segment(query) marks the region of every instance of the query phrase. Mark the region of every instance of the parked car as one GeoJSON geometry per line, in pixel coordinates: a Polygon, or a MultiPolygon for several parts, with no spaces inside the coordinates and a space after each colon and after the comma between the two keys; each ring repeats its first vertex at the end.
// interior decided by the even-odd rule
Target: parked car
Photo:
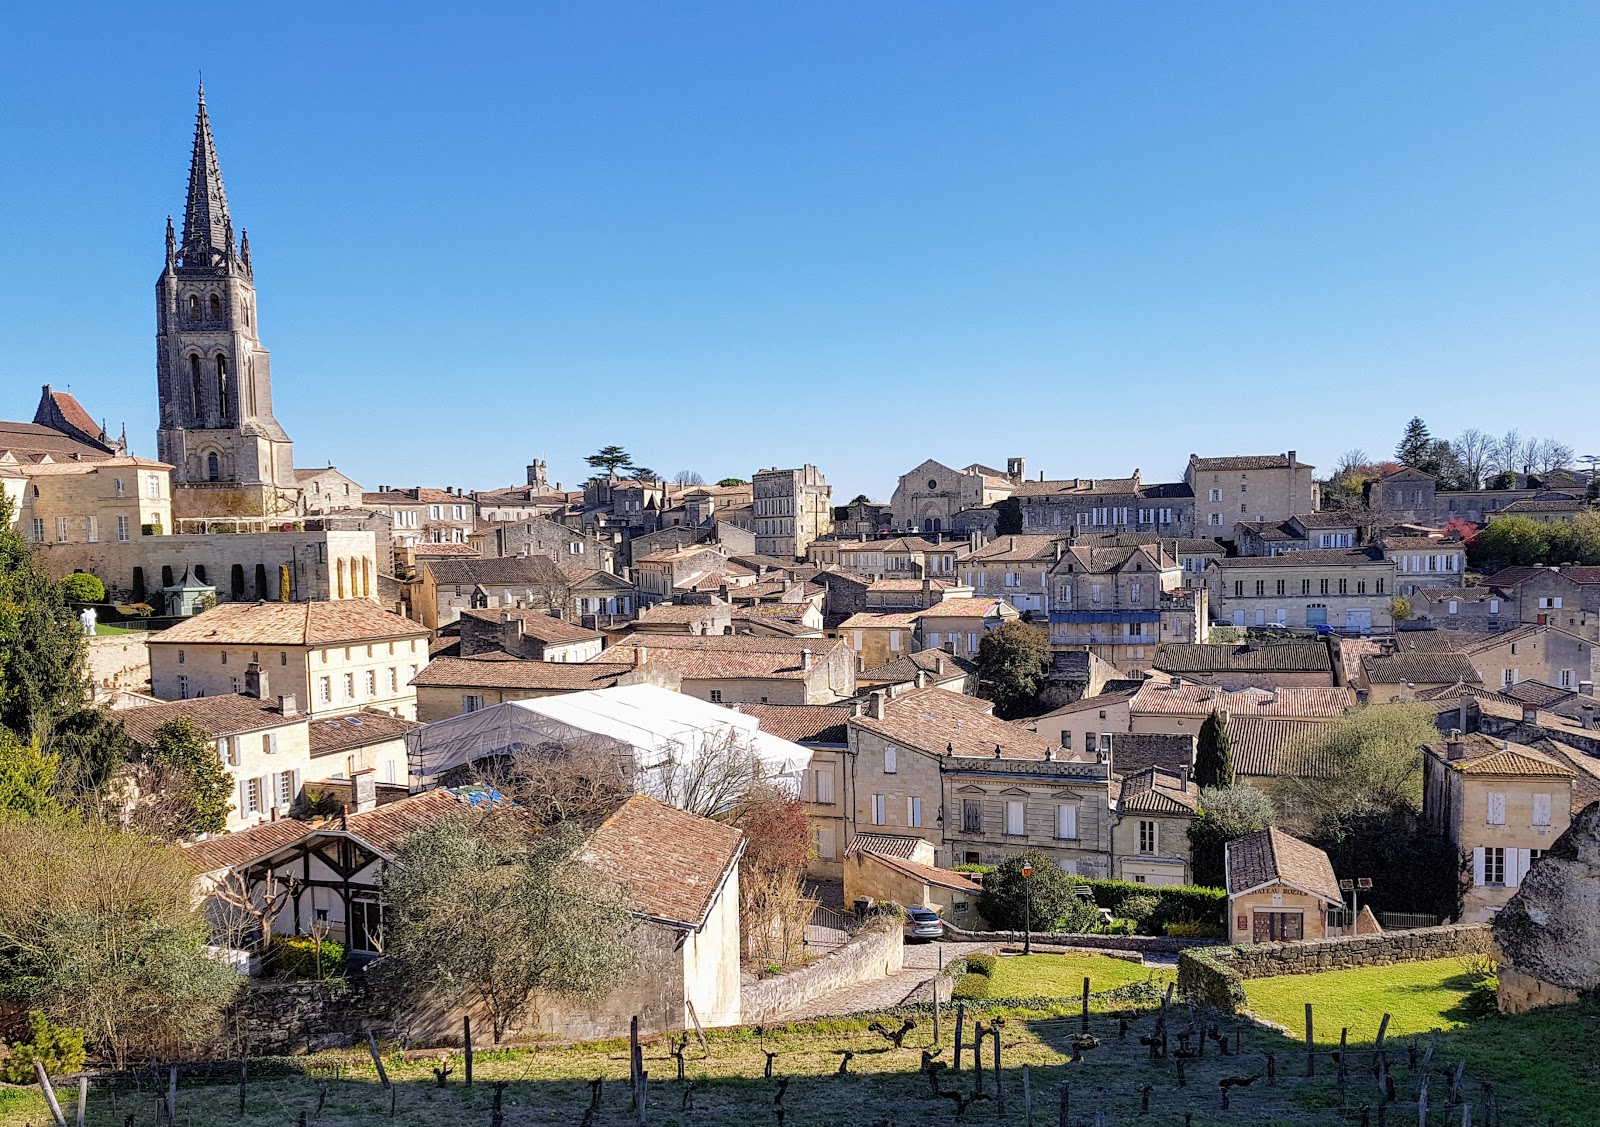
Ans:
{"type": "Polygon", "coordinates": [[[904,929],[905,938],[915,940],[934,940],[944,938],[945,924],[938,914],[925,907],[912,906],[907,908],[904,929]]]}

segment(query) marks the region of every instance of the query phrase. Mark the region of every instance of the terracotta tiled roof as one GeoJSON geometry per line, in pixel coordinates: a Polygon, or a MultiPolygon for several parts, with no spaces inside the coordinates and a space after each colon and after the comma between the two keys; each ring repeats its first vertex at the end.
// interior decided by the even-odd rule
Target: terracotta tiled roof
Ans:
{"type": "Polygon", "coordinates": [[[843,630],[875,628],[913,628],[924,612],[919,610],[900,612],[859,612],[852,615],[839,624],[838,629],[843,630]]]}
{"type": "Polygon", "coordinates": [[[633,634],[620,639],[607,651],[607,656],[632,658],[631,648],[641,647],[646,651],[646,663],[665,666],[688,680],[743,678],[771,679],[803,679],[810,675],[804,667],[804,654],[809,650],[815,669],[846,644],[841,640],[814,639],[744,635],[719,635],[703,636],[670,634],[633,634]]]}
{"type": "Polygon", "coordinates": [[[1029,562],[1054,562],[1057,542],[1065,537],[1040,534],[1024,534],[1000,536],[976,549],[967,557],[968,561],[979,563],[1020,561],[1029,562]]]}
{"type": "Polygon", "coordinates": [[[737,618],[787,618],[798,619],[804,617],[807,612],[814,609],[809,602],[791,603],[768,602],[743,606],[734,610],[733,616],[737,618]]]}
{"type": "Polygon", "coordinates": [[[954,598],[943,600],[919,612],[922,618],[946,618],[951,617],[976,618],[1003,617],[1007,615],[1016,616],[1017,612],[1005,600],[997,598],[954,598]]]}
{"type": "Polygon", "coordinates": [[[450,559],[478,559],[481,554],[480,548],[474,544],[454,543],[424,543],[413,546],[413,554],[419,562],[450,559]]]}
{"type": "Polygon", "coordinates": [[[1235,691],[1188,683],[1173,687],[1165,680],[1153,679],[1144,684],[1131,702],[1131,710],[1137,714],[1204,716],[1213,711],[1227,711],[1232,715],[1250,715],[1295,718],[1338,718],[1354,705],[1353,694],[1346,688],[1324,687],[1287,687],[1272,689],[1249,688],[1235,691]]]}
{"type": "Polygon", "coordinates": [[[1354,529],[1359,526],[1349,513],[1335,510],[1304,514],[1298,514],[1290,518],[1309,531],[1315,530],[1354,529]]]}
{"type": "Polygon", "coordinates": [[[1424,601],[1436,604],[1452,600],[1464,602],[1483,602],[1493,599],[1506,599],[1498,589],[1482,586],[1459,588],[1418,588],[1408,597],[1413,601],[1424,601]]]}
{"type": "Polygon", "coordinates": [[[368,709],[357,713],[326,719],[313,719],[307,724],[311,755],[317,756],[401,738],[407,731],[421,727],[420,723],[396,717],[380,711],[368,709]]]}
{"type": "Polygon", "coordinates": [[[633,671],[632,663],[604,662],[560,663],[515,659],[450,658],[445,657],[432,660],[411,683],[418,687],[451,687],[560,692],[578,691],[611,687],[621,677],[633,671]]]}
{"type": "Polygon", "coordinates": [[[196,729],[209,737],[218,738],[304,722],[304,714],[288,717],[282,716],[275,699],[262,700],[239,693],[167,702],[117,711],[115,715],[127,733],[136,743],[148,745],[153,742],[156,729],[167,722],[186,717],[196,729]]]}
{"type": "Polygon", "coordinates": [[[1290,552],[1275,556],[1233,557],[1220,558],[1215,563],[1224,568],[1324,566],[1342,565],[1349,566],[1381,565],[1392,566],[1392,561],[1385,560],[1377,547],[1340,549],[1312,549],[1290,552]]]}
{"type": "Polygon", "coordinates": [[[106,450],[77,440],[58,430],[37,424],[8,421],[0,421],[0,454],[9,451],[22,463],[36,462],[45,455],[57,461],[71,460],[75,456],[84,460],[98,460],[108,457],[106,450]]]}
{"type": "Polygon", "coordinates": [[[1080,712],[1105,708],[1131,701],[1139,690],[1136,689],[1126,689],[1118,691],[1102,693],[1098,695],[1085,697],[1057,708],[1040,718],[1068,715],[1080,712]]]}
{"type": "Polygon", "coordinates": [[[1574,512],[1588,508],[1587,501],[1573,499],[1571,500],[1520,500],[1504,506],[1498,512],[1503,513],[1550,512],[1574,512]]]}
{"type": "Polygon", "coordinates": [[[1426,750],[1450,769],[1469,775],[1572,778],[1573,772],[1571,768],[1532,746],[1496,739],[1480,733],[1466,733],[1461,736],[1463,756],[1457,759],[1450,759],[1447,740],[1425,745],[1426,750]]]}
{"type": "Polygon", "coordinates": [[[860,852],[870,852],[876,855],[908,860],[915,856],[918,847],[925,840],[918,836],[870,832],[865,832],[854,835],[845,852],[846,858],[860,852]]]}
{"type": "Polygon", "coordinates": [[[1333,777],[1333,769],[1318,745],[1330,730],[1327,723],[1322,721],[1236,716],[1230,714],[1225,728],[1234,772],[1239,776],[1321,778],[1333,777]]]}
{"type": "Polygon", "coordinates": [[[1238,646],[1206,643],[1169,643],[1159,646],[1153,667],[1164,672],[1182,674],[1237,672],[1298,672],[1331,673],[1332,663],[1328,648],[1322,641],[1238,646]]]}
{"type": "Polygon", "coordinates": [[[604,637],[600,633],[554,617],[544,610],[525,608],[493,608],[489,609],[463,609],[460,616],[491,624],[497,624],[510,620],[521,621],[524,636],[548,644],[558,644],[589,641],[604,637]]]}
{"type": "Polygon", "coordinates": [[[1001,749],[1001,758],[1040,760],[1054,747],[1035,733],[992,716],[988,703],[935,687],[909,692],[886,702],[882,719],[865,715],[851,719],[850,723],[890,741],[931,754],[994,759],[997,746],[1001,749]]]}
{"type": "Polygon", "coordinates": [[[642,624],[688,624],[698,622],[708,617],[731,614],[731,608],[724,604],[714,605],[692,604],[675,604],[661,603],[650,607],[639,614],[636,621],[642,624]]]}
{"type": "Polygon", "coordinates": [[[1600,800],[1600,758],[1559,741],[1546,738],[1538,741],[1538,747],[1552,759],[1571,768],[1574,774],[1574,783],[1571,799],[1571,812],[1575,814],[1593,802],[1600,800]]]}
{"type": "Polygon", "coordinates": [[[1123,478],[1081,478],[1022,482],[1016,489],[1016,495],[1020,497],[1117,494],[1134,495],[1138,490],[1140,480],[1136,477],[1123,478]]]}
{"type": "Polygon", "coordinates": [[[954,586],[952,582],[940,579],[876,579],[867,584],[869,591],[885,592],[890,591],[920,592],[926,583],[930,590],[944,590],[954,586]]]}
{"type": "Polygon", "coordinates": [[[439,586],[458,585],[506,585],[555,586],[564,584],[564,578],[550,556],[530,555],[479,559],[472,558],[429,560],[424,563],[439,586]]]}
{"type": "MultiPolygon", "coordinates": [[[[1193,458],[1191,464],[1194,470],[1203,472],[1216,471],[1254,470],[1288,468],[1290,463],[1287,455],[1269,455],[1265,456],[1231,456],[1208,458],[1193,458]]],[[[1305,468],[1313,468],[1297,459],[1295,465],[1305,468]]]]}
{"type": "Polygon", "coordinates": [[[1361,665],[1364,679],[1369,685],[1388,684],[1422,683],[1426,684],[1481,683],[1481,678],[1466,654],[1446,652],[1401,652],[1384,656],[1369,655],[1362,658],[1361,665]]]}
{"type": "Polygon", "coordinates": [[[152,636],[150,644],[312,646],[425,636],[429,632],[418,623],[389,612],[367,599],[352,599],[298,603],[223,603],[152,636]]]}
{"type": "Polygon", "coordinates": [[[1134,774],[1158,766],[1170,772],[1193,766],[1196,754],[1196,737],[1192,735],[1167,733],[1112,733],[1112,767],[1118,773],[1124,775],[1134,774]]]}
{"type": "Polygon", "coordinates": [[[919,672],[924,672],[934,679],[963,677],[975,672],[975,667],[967,660],[937,649],[925,649],[872,669],[865,670],[858,674],[858,681],[881,682],[897,682],[914,681],[919,672]]]}
{"type": "Polygon", "coordinates": [[[1559,688],[1534,679],[1526,679],[1501,689],[1501,694],[1521,703],[1532,704],[1539,708],[1547,708],[1558,702],[1576,696],[1574,690],[1559,688]]]}
{"type": "Polygon", "coordinates": [[[796,743],[845,744],[848,737],[847,723],[855,711],[851,704],[813,705],[781,705],[739,704],[736,710],[758,718],[762,731],[796,743]]]}
{"type": "Polygon", "coordinates": [[[363,503],[378,504],[409,504],[428,503],[471,504],[471,499],[443,489],[425,487],[415,487],[403,489],[396,489],[362,492],[363,503]]]}
{"type": "Polygon", "coordinates": [[[1227,891],[1233,896],[1276,882],[1287,884],[1332,903],[1342,903],[1342,896],[1331,863],[1324,851],[1274,828],[1269,828],[1226,843],[1227,891]]]}
{"type": "Polygon", "coordinates": [[[974,895],[982,892],[982,886],[966,875],[905,859],[863,848],[860,852],[891,869],[924,883],[974,895]]]}
{"type": "Polygon", "coordinates": [[[168,470],[172,468],[169,464],[157,461],[130,456],[111,456],[92,461],[77,462],[73,461],[21,465],[16,468],[24,477],[69,476],[97,472],[104,469],[126,468],[133,469],[139,468],[168,470]]]}
{"type": "Polygon", "coordinates": [[[1464,545],[1458,540],[1421,536],[1394,536],[1386,535],[1381,538],[1382,547],[1388,550],[1417,550],[1438,552],[1450,550],[1464,550],[1464,545]]]}
{"type": "Polygon", "coordinates": [[[727,877],[737,865],[744,848],[743,834],[738,829],[668,806],[647,796],[633,795],[595,830],[581,855],[629,887],[632,907],[647,917],[694,930],[703,926],[727,877]]]}
{"type": "Polygon", "coordinates": [[[1182,815],[1195,815],[1200,805],[1200,788],[1191,779],[1153,766],[1122,778],[1117,805],[1118,813],[1148,813],[1182,815]]]}

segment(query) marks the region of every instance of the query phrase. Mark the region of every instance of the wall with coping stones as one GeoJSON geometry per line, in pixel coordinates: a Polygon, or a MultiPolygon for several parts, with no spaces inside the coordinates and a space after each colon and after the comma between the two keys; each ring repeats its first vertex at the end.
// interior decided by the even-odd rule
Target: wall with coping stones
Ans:
{"type": "Polygon", "coordinates": [[[842,947],[804,967],[745,986],[741,993],[741,1020],[747,1024],[782,1020],[816,998],[839,988],[880,979],[899,973],[903,966],[903,931],[899,916],[886,914],[870,920],[859,934],[842,947]]]}
{"type": "Polygon", "coordinates": [[[1487,924],[1453,924],[1426,928],[1298,942],[1257,944],[1186,950],[1180,954],[1178,990],[1186,997],[1232,1012],[1247,1005],[1242,982],[1254,978],[1410,962],[1462,956],[1481,950],[1490,932],[1487,924]]]}

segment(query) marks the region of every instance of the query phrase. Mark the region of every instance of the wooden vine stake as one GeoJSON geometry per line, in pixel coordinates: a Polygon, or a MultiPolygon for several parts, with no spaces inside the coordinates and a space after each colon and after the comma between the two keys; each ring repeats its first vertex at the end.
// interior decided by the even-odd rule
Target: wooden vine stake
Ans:
{"type": "Polygon", "coordinates": [[[78,1095],[76,1117],[76,1127],[85,1127],[88,1086],[88,1077],[80,1076],[78,1082],[78,1095]]]}
{"type": "Polygon", "coordinates": [[[954,1041],[954,1049],[952,1071],[957,1072],[961,1070],[962,1060],[964,1029],[964,1003],[957,1003],[956,1007],[954,1041]]]}
{"type": "Polygon", "coordinates": [[[1031,1087],[1029,1065],[1022,1065],[1022,1083],[1025,1127],[1032,1127],[1032,1116],[1031,1087]]]}
{"type": "Polygon", "coordinates": [[[1313,1003],[1305,1003],[1305,1014],[1306,1076],[1311,1077],[1315,1075],[1315,1057],[1313,1041],[1314,1028],[1313,1011],[1313,1003]]]}
{"type": "Polygon", "coordinates": [[[1070,1093],[1069,1082],[1064,1080],[1059,1083],[1059,1108],[1058,1127],[1069,1127],[1070,1093]]]}
{"type": "Polygon", "coordinates": [[[471,1088],[473,1081],[473,1067],[474,1059],[471,1022],[470,1015],[463,1014],[464,1075],[464,1082],[466,1087],[471,1088]]]}
{"type": "Polygon", "coordinates": [[[1089,977],[1084,977],[1082,988],[1081,1015],[1081,1033],[1089,1033],[1089,1015],[1090,981],[1089,977]]]}
{"type": "Polygon", "coordinates": [[[43,1065],[39,1060],[35,1059],[33,1063],[37,1077],[48,1106],[53,1121],[56,1127],[66,1127],[64,1116],[61,1110],[54,1090],[43,1065]]]}
{"type": "Polygon", "coordinates": [[[367,1037],[370,1056],[374,1063],[381,1086],[385,1090],[391,1090],[391,1084],[383,1064],[372,1029],[368,1028],[367,1037]]]}
{"type": "Polygon", "coordinates": [[[1005,1094],[1002,1082],[1001,1063],[1001,1046],[1000,1031],[998,1026],[992,1026],[991,1031],[991,1039],[993,1043],[993,1069],[996,1098],[996,1107],[997,1115],[1003,1118],[1005,1114],[1005,1094]]]}

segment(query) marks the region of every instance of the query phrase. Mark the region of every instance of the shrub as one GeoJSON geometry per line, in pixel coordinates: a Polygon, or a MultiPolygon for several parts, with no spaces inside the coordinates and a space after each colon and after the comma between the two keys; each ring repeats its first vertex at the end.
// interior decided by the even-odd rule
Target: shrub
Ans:
{"type": "Polygon", "coordinates": [[[1142,921],[1151,915],[1160,904],[1159,898],[1151,894],[1129,894],[1109,906],[1115,917],[1130,919],[1136,921],[1142,921]]]}
{"type": "Polygon", "coordinates": [[[988,976],[981,974],[967,973],[960,978],[951,992],[952,1000],[986,998],[990,996],[992,985],[991,980],[988,976]]]}
{"type": "Polygon", "coordinates": [[[1136,921],[1130,918],[1116,918],[1109,922],[1100,924],[1093,929],[1096,934],[1117,935],[1135,935],[1138,926],[1136,921]]]}
{"type": "Polygon", "coordinates": [[[61,582],[62,594],[68,602],[79,603],[103,603],[106,598],[106,589],[102,581],[93,575],[81,572],[75,572],[64,577],[61,582]]]}
{"type": "Polygon", "coordinates": [[[0,1069],[0,1078],[12,1084],[30,1084],[36,1081],[34,1061],[41,1063],[48,1075],[74,1074],[83,1068],[85,1061],[84,1032],[67,1025],[52,1023],[43,1013],[35,1011],[29,1014],[30,1031],[26,1038],[12,1044],[10,1057],[0,1069]]]}
{"type": "Polygon", "coordinates": [[[1222,926],[1211,923],[1189,920],[1176,920],[1164,924],[1164,934],[1170,937],[1219,938],[1226,936],[1222,926]]]}
{"type": "Polygon", "coordinates": [[[1198,922],[1214,926],[1221,934],[1226,921],[1226,893],[1223,889],[1192,886],[1155,886],[1126,881],[1092,879],[1082,882],[1088,885],[1098,906],[1110,909],[1117,916],[1128,916],[1138,919],[1143,934],[1165,935],[1164,926],[1172,922],[1198,922]],[[1156,906],[1142,918],[1123,910],[1124,901],[1136,898],[1155,898],[1156,906]]]}
{"type": "Polygon", "coordinates": [[[347,953],[344,945],[335,941],[307,936],[289,936],[279,935],[273,937],[267,954],[270,972],[286,976],[311,979],[337,977],[344,973],[347,953]]]}
{"type": "Polygon", "coordinates": [[[966,957],[965,962],[966,973],[973,974],[991,978],[997,961],[996,955],[991,954],[976,954],[966,957]]]}

